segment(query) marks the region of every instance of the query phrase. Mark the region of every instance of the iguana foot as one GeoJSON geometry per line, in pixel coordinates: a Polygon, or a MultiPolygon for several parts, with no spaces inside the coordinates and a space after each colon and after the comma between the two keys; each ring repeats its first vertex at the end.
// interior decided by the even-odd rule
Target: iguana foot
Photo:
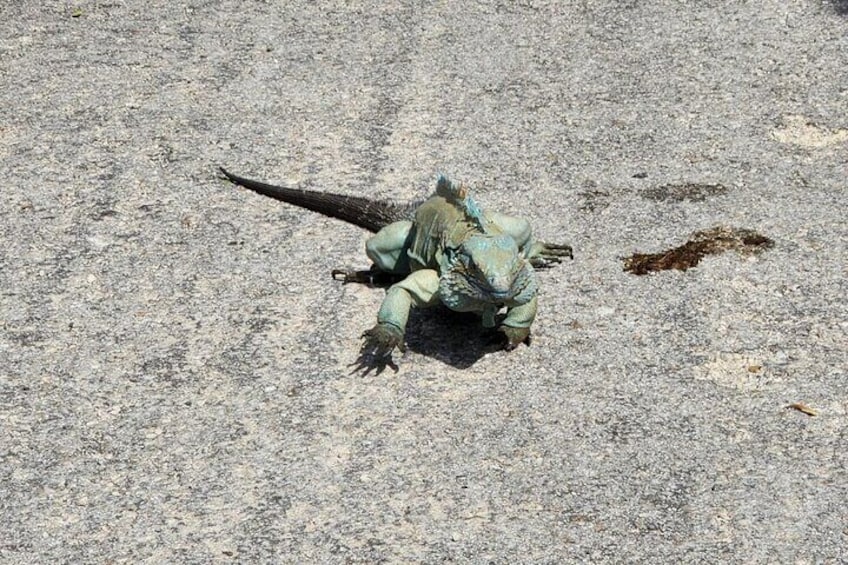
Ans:
{"type": "Polygon", "coordinates": [[[366,270],[350,270],[334,269],[331,273],[333,279],[342,282],[343,284],[352,283],[364,284],[377,287],[387,287],[404,279],[406,275],[391,273],[374,269],[366,270]]]}
{"type": "Polygon", "coordinates": [[[506,343],[503,345],[505,350],[510,351],[514,349],[521,343],[530,344],[530,328],[521,328],[502,325],[497,330],[506,337],[506,343]]]}
{"type": "Polygon", "coordinates": [[[361,355],[371,355],[375,357],[389,357],[396,346],[402,352],[406,351],[403,341],[403,331],[395,325],[387,323],[379,323],[369,330],[365,331],[361,336],[366,340],[361,349],[361,355]]]}
{"type": "Polygon", "coordinates": [[[545,243],[540,243],[540,249],[530,258],[530,262],[533,267],[539,269],[549,268],[562,262],[563,258],[568,258],[573,260],[573,251],[571,245],[565,245],[545,243]]]}
{"type": "Polygon", "coordinates": [[[362,353],[355,362],[347,366],[352,367],[351,375],[357,374],[364,377],[370,375],[373,371],[377,377],[384,371],[386,367],[390,367],[396,374],[400,369],[393,361],[391,356],[383,357],[376,357],[366,353],[362,353]]]}

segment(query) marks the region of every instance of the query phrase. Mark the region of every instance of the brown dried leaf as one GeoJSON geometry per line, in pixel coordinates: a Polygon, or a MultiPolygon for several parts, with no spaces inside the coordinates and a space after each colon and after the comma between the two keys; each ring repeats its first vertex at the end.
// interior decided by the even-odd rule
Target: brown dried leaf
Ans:
{"type": "Polygon", "coordinates": [[[788,407],[803,413],[809,416],[817,416],[818,412],[814,409],[802,402],[796,402],[798,403],[793,403],[787,406],[788,407]]]}
{"type": "Polygon", "coordinates": [[[750,229],[719,226],[714,228],[694,233],[690,240],[682,245],[663,252],[648,254],[635,253],[630,257],[624,259],[624,270],[637,275],[643,275],[653,271],[675,269],[683,271],[696,266],[704,256],[722,253],[729,250],[734,250],[744,255],[756,254],[773,247],[774,241],[750,229]]]}

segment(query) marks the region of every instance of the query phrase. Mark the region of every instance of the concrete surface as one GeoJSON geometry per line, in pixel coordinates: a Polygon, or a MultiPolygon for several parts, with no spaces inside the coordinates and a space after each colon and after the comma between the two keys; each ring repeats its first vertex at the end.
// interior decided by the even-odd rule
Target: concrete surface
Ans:
{"type": "Polygon", "coordinates": [[[0,4],[0,159],[2,163],[0,285],[0,560],[4,563],[437,563],[683,562],[836,563],[848,561],[848,400],[848,271],[848,4],[823,0],[321,3],[279,1],[67,2],[20,0],[0,4]],[[217,179],[216,165],[259,179],[355,194],[409,198],[425,195],[439,170],[468,181],[485,206],[530,216],[541,238],[574,244],[576,260],[541,276],[541,310],[532,347],[486,354],[476,323],[435,312],[415,316],[398,372],[351,374],[361,334],[373,321],[384,291],[332,282],[331,268],[365,266],[363,231],[256,196],[217,179]],[[755,257],[729,253],[707,258],[693,270],[638,277],[621,270],[624,255],[665,250],[714,225],[753,229],[775,240],[775,248],[755,257]],[[686,183],[721,185],[721,191],[680,192],[686,183]],[[786,406],[800,402],[816,411],[814,417],[786,406]]]}

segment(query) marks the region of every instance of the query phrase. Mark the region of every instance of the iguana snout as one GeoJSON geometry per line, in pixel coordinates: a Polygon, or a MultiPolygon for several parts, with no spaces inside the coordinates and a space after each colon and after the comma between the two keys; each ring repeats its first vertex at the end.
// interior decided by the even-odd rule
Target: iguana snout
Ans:
{"type": "Polygon", "coordinates": [[[507,300],[512,298],[522,289],[516,285],[516,278],[523,269],[523,259],[514,240],[506,235],[476,235],[469,238],[461,247],[461,251],[467,258],[470,269],[468,273],[477,285],[496,301],[507,300]]]}

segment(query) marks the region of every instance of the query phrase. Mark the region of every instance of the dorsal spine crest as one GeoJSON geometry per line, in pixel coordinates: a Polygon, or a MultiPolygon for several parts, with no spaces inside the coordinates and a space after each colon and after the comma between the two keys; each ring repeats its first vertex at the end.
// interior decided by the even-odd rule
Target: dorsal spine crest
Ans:
{"type": "Polygon", "coordinates": [[[455,183],[449,180],[444,174],[440,174],[437,179],[436,194],[443,197],[461,210],[469,221],[483,233],[487,233],[487,227],[488,221],[481,209],[474,199],[469,194],[467,187],[464,183],[455,183]]]}

